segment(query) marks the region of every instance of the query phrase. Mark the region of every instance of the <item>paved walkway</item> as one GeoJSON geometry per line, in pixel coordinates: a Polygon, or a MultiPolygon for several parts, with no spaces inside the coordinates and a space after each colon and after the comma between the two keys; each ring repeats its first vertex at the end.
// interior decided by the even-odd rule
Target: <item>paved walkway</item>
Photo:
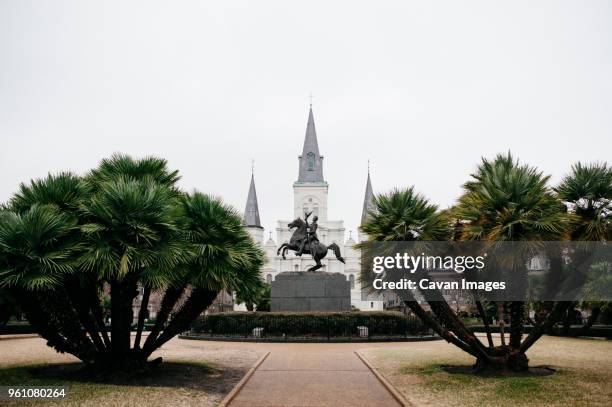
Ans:
{"type": "Polygon", "coordinates": [[[339,407],[346,406],[356,407],[361,406],[374,407],[379,406],[392,407],[401,406],[391,394],[351,349],[328,348],[323,346],[310,346],[301,344],[303,346],[275,347],[234,398],[228,406],[233,407],[290,406],[296,407],[327,406],[339,407]]]}

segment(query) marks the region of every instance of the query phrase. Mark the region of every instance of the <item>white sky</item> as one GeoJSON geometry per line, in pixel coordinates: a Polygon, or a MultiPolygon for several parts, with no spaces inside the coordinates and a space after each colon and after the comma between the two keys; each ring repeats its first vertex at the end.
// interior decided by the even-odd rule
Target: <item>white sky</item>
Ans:
{"type": "Polygon", "coordinates": [[[368,157],[372,160],[372,176],[375,193],[410,184],[443,207],[452,204],[481,157],[509,150],[559,180],[575,161],[610,161],[612,148],[612,1],[300,1],[178,1],[46,1],[0,0],[0,202],[9,198],[20,182],[61,170],[85,171],[113,152],[163,156],[182,173],[181,186],[219,195],[242,211],[247,198],[251,161],[254,157],[260,212],[266,230],[292,215],[292,184],[295,180],[306,124],[309,92],[314,94],[314,109],[320,149],[325,158],[323,175],[330,184],[329,218],[344,219],[347,230],[355,230],[360,219],[368,157]]]}

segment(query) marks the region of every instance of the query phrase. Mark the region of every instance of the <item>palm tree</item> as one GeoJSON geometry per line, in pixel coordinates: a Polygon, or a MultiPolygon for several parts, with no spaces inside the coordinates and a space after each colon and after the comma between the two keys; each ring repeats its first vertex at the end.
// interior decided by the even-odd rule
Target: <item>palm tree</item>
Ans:
{"type": "MultiPolygon", "coordinates": [[[[448,239],[452,233],[446,214],[439,212],[437,206],[431,203],[422,195],[415,193],[414,187],[401,190],[395,190],[387,194],[376,196],[373,202],[373,210],[369,211],[368,221],[360,228],[368,237],[368,241],[358,245],[364,256],[368,257],[370,252],[376,251],[376,246],[372,242],[424,242],[448,239]]],[[[434,315],[427,312],[412,295],[411,291],[403,290],[398,293],[408,307],[422,320],[444,339],[471,354],[478,356],[481,351],[477,344],[477,339],[473,333],[463,325],[459,319],[444,300],[440,292],[429,293],[424,295],[434,315]]],[[[362,285],[366,287],[372,287],[372,273],[362,273],[361,278],[362,285]]]]}
{"type": "MultiPolygon", "coordinates": [[[[609,241],[612,236],[612,223],[610,219],[612,212],[612,169],[605,163],[600,163],[583,165],[579,162],[573,166],[570,174],[565,177],[555,189],[560,199],[568,205],[570,211],[576,215],[578,219],[571,235],[571,239],[575,241],[609,241]]],[[[591,314],[582,328],[577,331],[576,335],[585,335],[597,319],[603,307],[608,306],[607,302],[597,301],[590,301],[582,304],[591,309],[591,314]]],[[[569,331],[569,324],[565,323],[565,331],[569,331]]],[[[597,284],[596,281],[589,284],[597,284]]]]}
{"type": "MultiPolygon", "coordinates": [[[[527,165],[522,165],[509,154],[499,155],[492,161],[484,159],[472,179],[464,185],[464,192],[453,212],[454,216],[462,221],[459,234],[460,240],[493,242],[506,241],[554,241],[567,239],[574,221],[562,203],[548,186],[549,178],[536,169],[527,165]]],[[[477,362],[484,365],[492,362],[516,370],[528,368],[528,361],[525,352],[528,347],[521,347],[525,312],[525,301],[513,301],[508,304],[500,301],[497,306],[502,346],[496,349],[489,342],[489,349],[495,349],[495,353],[499,355],[493,360],[482,359],[477,362]],[[510,310],[510,344],[506,346],[504,332],[504,310],[507,304],[510,310]]],[[[526,277],[526,269],[522,263],[512,266],[512,272],[526,277]]],[[[504,259],[497,259],[498,263],[502,263],[504,259]]],[[[512,253],[511,257],[516,258],[516,253],[512,253]]],[[[484,321],[486,316],[482,315],[484,321]]]]}
{"type": "Polygon", "coordinates": [[[600,241],[609,241],[612,236],[612,168],[608,167],[606,163],[585,165],[578,163],[573,165],[571,174],[567,175],[555,189],[560,199],[568,204],[571,211],[578,216],[578,223],[572,232],[571,240],[600,241]]]}
{"type": "MultiPolygon", "coordinates": [[[[147,157],[140,159],[135,159],[129,155],[115,154],[111,157],[102,160],[99,166],[91,171],[86,178],[87,185],[94,191],[102,189],[106,183],[121,179],[126,180],[149,182],[168,188],[168,192],[176,198],[182,194],[175,185],[180,179],[178,170],[169,170],[167,160],[157,157],[147,157]]],[[[146,280],[138,282],[143,291],[136,329],[135,348],[139,349],[145,322],[148,312],[148,306],[151,292],[160,288],[159,282],[146,280]]],[[[149,269],[147,276],[151,276],[152,269],[149,269]]],[[[178,292],[173,293],[179,298],[178,292]]],[[[162,271],[163,276],[163,270],[156,269],[157,272],[162,271]]],[[[171,294],[172,290],[166,293],[171,294]]]]}
{"type": "Polygon", "coordinates": [[[45,339],[58,351],[71,353],[88,363],[94,363],[96,350],[93,344],[83,331],[78,317],[73,309],[66,303],[67,291],[64,282],[76,273],[75,261],[79,248],[79,243],[74,237],[78,226],[74,218],[64,213],[57,206],[35,204],[21,214],[6,210],[0,212],[0,282],[3,287],[7,287],[18,301],[30,322],[45,339]]]}
{"type": "MultiPolygon", "coordinates": [[[[362,231],[368,235],[370,241],[399,241],[452,240],[492,242],[505,241],[559,240],[567,237],[573,221],[562,203],[547,185],[548,178],[532,167],[521,165],[509,155],[499,155],[492,161],[484,159],[471,180],[464,185],[464,192],[457,206],[448,211],[440,212],[424,198],[414,193],[413,188],[376,197],[369,219],[362,227],[362,231]]],[[[428,294],[422,292],[433,313],[428,313],[412,298],[407,299],[406,304],[413,312],[442,337],[476,358],[475,369],[493,368],[498,369],[523,370],[528,368],[528,362],[525,352],[539,337],[530,335],[522,344],[524,314],[524,301],[510,302],[511,322],[510,345],[495,346],[489,330],[488,335],[488,346],[484,345],[459,318],[440,293],[435,291],[428,294]]],[[[487,307],[479,302],[477,306],[488,328],[488,322],[483,310],[487,307]]],[[[551,315],[551,321],[560,316],[558,311],[551,315]]]]}
{"type": "Polygon", "coordinates": [[[58,351],[72,353],[86,363],[94,373],[103,374],[117,370],[138,371],[149,368],[148,357],[161,345],[185,329],[214,299],[221,289],[248,292],[261,286],[259,269],[263,262],[263,254],[244,229],[237,212],[217,199],[198,193],[188,196],[174,186],[179,173],[167,170],[165,160],[150,158],[135,160],[126,156],[114,156],[83,179],[69,174],[48,177],[22,186],[19,192],[0,213],[0,285],[18,293],[27,317],[38,332],[58,351]],[[165,290],[155,327],[141,348],[144,315],[151,290],[165,290]],[[130,339],[134,301],[139,286],[145,289],[137,325],[137,336],[132,346],[130,339]],[[106,331],[102,299],[104,286],[110,286],[111,336],[106,331]],[[169,321],[171,311],[175,316],[169,321]]]}
{"type": "Polygon", "coordinates": [[[138,181],[121,178],[117,181],[109,181],[81,207],[82,217],[88,222],[81,226],[85,247],[80,259],[80,265],[85,273],[94,273],[110,285],[112,327],[111,331],[113,360],[121,362],[127,361],[131,346],[130,337],[133,314],[133,301],[136,296],[139,283],[149,288],[161,288],[169,284],[173,279],[173,271],[188,258],[189,254],[185,247],[175,201],[169,188],[150,181],[138,181]]]}
{"type": "MultiPolygon", "coordinates": [[[[21,184],[19,191],[11,199],[7,208],[18,214],[25,215],[33,207],[37,205],[46,205],[55,207],[62,215],[70,218],[77,226],[70,231],[70,241],[78,243],[77,250],[72,253],[70,261],[74,269],[74,273],[62,276],[62,285],[41,287],[39,291],[24,296],[34,304],[45,300],[40,298],[56,294],[60,298],[69,298],[73,304],[79,304],[72,309],[67,307],[62,311],[71,313],[63,318],[67,320],[73,317],[75,311],[81,325],[85,328],[89,336],[100,352],[110,347],[110,339],[107,333],[103,320],[104,313],[102,305],[97,298],[102,288],[102,283],[94,273],[81,273],[74,260],[80,255],[82,247],[80,226],[82,222],[80,207],[91,195],[92,189],[82,178],[68,172],[64,172],[56,175],[50,174],[45,178],[40,180],[33,180],[28,184],[21,184]]],[[[30,314],[39,309],[30,307],[30,314]]],[[[70,336],[64,333],[66,339],[71,340],[70,336]]],[[[92,360],[83,360],[89,364],[92,360]]],[[[29,316],[30,322],[35,317],[29,316]]],[[[76,343],[76,339],[72,337],[72,341],[76,343]]],[[[19,291],[19,287],[14,288],[19,291]]]]}

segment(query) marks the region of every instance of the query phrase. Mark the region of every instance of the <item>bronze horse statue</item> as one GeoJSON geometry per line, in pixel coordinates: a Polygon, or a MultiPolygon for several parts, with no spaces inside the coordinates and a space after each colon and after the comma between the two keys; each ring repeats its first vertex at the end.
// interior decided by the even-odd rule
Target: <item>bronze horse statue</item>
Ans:
{"type": "MultiPolygon", "coordinates": [[[[332,249],[337,259],[343,263],[345,262],[340,252],[340,248],[335,242],[327,246],[321,243],[318,240],[314,239],[309,242],[307,240],[302,254],[311,254],[316,264],[307,270],[309,272],[315,271],[322,267],[320,260],[326,257],[328,250],[332,249]]],[[[307,223],[299,217],[287,225],[290,229],[297,228],[292,235],[289,243],[284,243],[277,249],[277,255],[282,255],[282,259],[286,259],[285,255],[287,250],[298,251],[304,239],[308,239],[307,228],[307,223]]]]}

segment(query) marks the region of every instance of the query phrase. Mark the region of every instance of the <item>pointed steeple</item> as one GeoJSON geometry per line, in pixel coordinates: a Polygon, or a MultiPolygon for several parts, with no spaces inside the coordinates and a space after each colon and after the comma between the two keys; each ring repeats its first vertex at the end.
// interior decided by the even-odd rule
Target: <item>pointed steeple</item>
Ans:
{"type": "Polygon", "coordinates": [[[322,166],[323,162],[323,158],[319,152],[318,143],[316,133],[312,105],[310,107],[306,131],[302,154],[299,158],[299,171],[298,182],[325,182],[323,176],[323,170],[322,166]]]}
{"type": "Polygon", "coordinates": [[[371,181],[369,169],[369,161],[368,163],[368,173],[365,193],[363,205],[361,221],[361,225],[364,225],[368,217],[368,211],[372,209],[374,196],[371,181]]]}
{"type": "Polygon", "coordinates": [[[256,191],[253,171],[252,174],[250,184],[244,216],[243,220],[246,227],[255,227],[263,229],[260,223],[260,217],[259,213],[257,196],[256,191]]]}

